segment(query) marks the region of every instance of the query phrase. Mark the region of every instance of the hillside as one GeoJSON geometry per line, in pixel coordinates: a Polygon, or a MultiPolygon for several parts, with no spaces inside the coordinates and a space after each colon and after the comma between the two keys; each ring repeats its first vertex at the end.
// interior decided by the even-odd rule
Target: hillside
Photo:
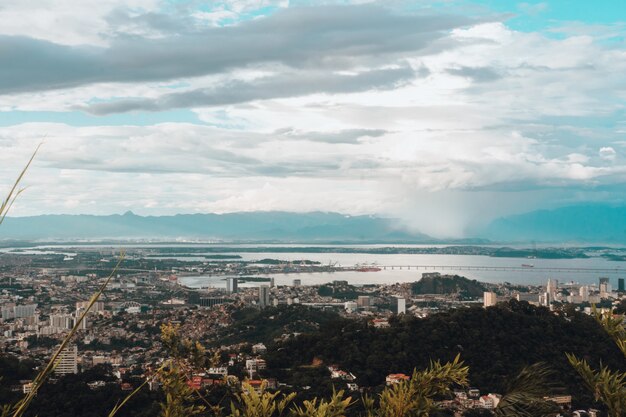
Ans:
{"type": "Polygon", "coordinates": [[[424,273],[421,280],[412,284],[412,290],[413,294],[458,294],[462,297],[481,297],[486,288],[480,282],[456,275],[441,275],[438,273],[424,273]]]}

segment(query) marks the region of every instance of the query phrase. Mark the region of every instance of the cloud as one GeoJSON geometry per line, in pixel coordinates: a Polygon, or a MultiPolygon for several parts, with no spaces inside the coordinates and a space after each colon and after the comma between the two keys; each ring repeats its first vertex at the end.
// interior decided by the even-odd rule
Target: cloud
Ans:
{"type": "Polygon", "coordinates": [[[365,71],[354,75],[334,74],[325,72],[301,73],[284,73],[251,81],[231,81],[212,88],[197,89],[180,93],[167,94],[154,99],[141,98],[133,99],[125,99],[102,103],[97,103],[77,108],[96,115],[102,115],[134,111],[161,111],[175,108],[223,106],[257,100],[263,100],[314,94],[324,94],[347,93],[377,89],[392,89],[412,79],[415,74],[410,67],[405,66],[398,68],[381,69],[365,71]]]}
{"type": "Polygon", "coordinates": [[[196,77],[263,63],[280,63],[292,68],[322,69],[349,69],[366,62],[373,56],[389,56],[430,47],[449,30],[470,23],[469,19],[456,16],[422,16],[398,15],[378,6],[364,5],[351,7],[331,6],[289,8],[263,18],[247,21],[235,26],[205,28],[192,33],[184,33],[154,38],[127,36],[114,38],[107,47],[71,46],[19,36],[0,36],[0,46],[5,64],[0,69],[0,94],[74,87],[93,83],[162,81],[186,77],[196,77]]]}
{"type": "Polygon", "coordinates": [[[603,147],[599,149],[599,154],[602,159],[609,161],[614,161],[616,158],[617,154],[615,150],[611,147],[603,147]]]}

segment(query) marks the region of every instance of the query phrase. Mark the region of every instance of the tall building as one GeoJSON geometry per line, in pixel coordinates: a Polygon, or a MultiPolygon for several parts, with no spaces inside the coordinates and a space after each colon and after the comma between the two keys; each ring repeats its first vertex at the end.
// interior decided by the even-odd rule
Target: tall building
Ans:
{"type": "Polygon", "coordinates": [[[75,323],[75,319],[73,315],[69,314],[51,314],[50,317],[50,326],[51,326],[57,329],[64,330],[71,329],[75,323]]]}
{"type": "Polygon", "coordinates": [[[358,296],[357,301],[357,305],[362,308],[369,308],[371,305],[371,297],[369,296],[358,296]]]}
{"type": "Polygon", "coordinates": [[[227,279],[227,292],[230,293],[237,293],[238,289],[238,279],[234,277],[232,277],[227,279]]]}
{"type": "Polygon", "coordinates": [[[270,287],[267,285],[261,285],[259,288],[259,305],[262,307],[266,307],[270,305],[270,287]]]}
{"type": "MultiPolygon", "coordinates": [[[[106,309],[105,308],[104,302],[100,301],[96,301],[92,306],[90,310],[91,313],[95,313],[102,312],[106,309]]],[[[90,302],[88,301],[82,301],[80,302],[76,302],[76,308],[77,314],[82,314],[82,313],[88,306],[90,302]]]]}
{"type": "Polygon", "coordinates": [[[27,305],[18,305],[14,307],[14,312],[15,318],[25,318],[34,316],[37,305],[38,304],[29,304],[27,305]]]}
{"type": "Polygon", "coordinates": [[[76,374],[78,373],[78,365],[77,367],[78,360],[77,353],[78,355],[77,345],[69,345],[64,348],[57,359],[57,363],[54,371],[57,375],[76,374]]]}
{"type": "Polygon", "coordinates": [[[495,306],[497,302],[497,294],[494,292],[484,292],[484,298],[483,296],[484,302],[484,307],[486,307],[495,306]]]}
{"type": "Polygon", "coordinates": [[[589,300],[589,287],[587,286],[581,286],[579,290],[579,294],[581,298],[582,302],[588,302],[589,300]]]}
{"type": "Polygon", "coordinates": [[[610,278],[602,277],[600,278],[599,279],[599,286],[600,296],[603,298],[609,296],[612,291],[612,290],[609,279],[610,278]]]}
{"type": "Polygon", "coordinates": [[[554,279],[548,279],[548,281],[546,287],[546,291],[550,296],[550,301],[554,301],[556,299],[556,295],[558,290],[558,280],[554,279]]]}
{"type": "Polygon", "coordinates": [[[406,299],[404,298],[396,298],[397,311],[395,312],[398,314],[405,314],[406,312],[406,299]]]}
{"type": "Polygon", "coordinates": [[[625,292],[626,290],[625,286],[625,282],[624,278],[619,278],[618,281],[618,291],[621,292],[625,292]]]}

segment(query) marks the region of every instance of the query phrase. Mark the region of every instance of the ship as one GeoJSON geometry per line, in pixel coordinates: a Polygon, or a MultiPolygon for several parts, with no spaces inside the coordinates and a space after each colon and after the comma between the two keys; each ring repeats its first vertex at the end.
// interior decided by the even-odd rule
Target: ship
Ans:
{"type": "Polygon", "coordinates": [[[534,266],[534,264],[522,264],[521,266],[524,268],[533,268],[534,266]]]}

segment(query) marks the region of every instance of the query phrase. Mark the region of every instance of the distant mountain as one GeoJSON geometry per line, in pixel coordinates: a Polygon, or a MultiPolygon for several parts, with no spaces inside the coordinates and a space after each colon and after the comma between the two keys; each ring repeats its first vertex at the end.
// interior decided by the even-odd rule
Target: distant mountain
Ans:
{"type": "Polygon", "coordinates": [[[397,227],[397,222],[391,219],[369,216],[350,216],[334,213],[245,212],[224,214],[183,214],[171,216],[140,216],[128,212],[122,215],[97,216],[93,215],[47,215],[6,219],[0,230],[0,239],[46,240],[99,239],[123,240],[128,239],[191,239],[233,241],[326,242],[342,241],[363,242],[432,242],[437,241],[426,235],[404,231],[397,227]]]}
{"type": "Polygon", "coordinates": [[[458,294],[463,297],[482,297],[485,290],[485,288],[480,282],[456,275],[441,275],[437,273],[423,274],[421,280],[412,284],[412,292],[417,295],[422,294],[458,294]]]}
{"type": "Polygon", "coordinates": [[[495,220],[480,234],[486,238],[499,241],[518,241],[565,242],[626,243],[626,206],[611,206],[599,205],[580,205],[563,207],[553,210],[539,210],[520,215],[506,217],[495,220]]]}

